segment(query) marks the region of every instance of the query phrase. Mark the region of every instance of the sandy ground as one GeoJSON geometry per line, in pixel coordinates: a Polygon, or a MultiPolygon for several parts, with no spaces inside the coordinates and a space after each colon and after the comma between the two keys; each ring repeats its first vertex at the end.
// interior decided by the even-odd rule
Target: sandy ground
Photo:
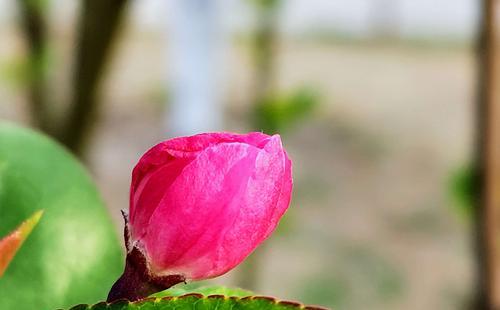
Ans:
{"type": "MultiPolygon", "coordinates": [[[[447,187],[450,172],[467,161],[470,149],[471,121],[473,90],[473,61],[471,52],[465,48],[428,48],[395,44],[300,43],[289,41],[279,47],[278,84],[281,91],[289,91],[306,84],[314,87],[321,96],[321,104],[315,114],[282,138],[294,161],[295,194],[284,224],[268,243],[262,254],[264,262],[257,271],[259,293],[346,309],[457,309],[469,299],[472,286],[472,267],[468,222],[450,206],[447,187]]],[[[161,44],[160,37],[152,35],[127,34],[120,45],[103,88],[104,104],[89,153],[89,163],[114,218],[121,225],[119,209],[127,207],[130,172],[135,162],[148,147],[164,138],[162,81],[168,64],[163,57],[166,47],[161,44]]],[[[248,49],[240,42],[232,48],[228,62],[231,78],[228,84],[227,129],[240,131],[246,130],[252,76],[248,49]]],[[[3,81],[0,85],[0,118],[25,122],[25,97],[19,87],[3,81]]],[[[21,45],[14,35],[1,34],[0,58],[3,63],[18,54],[21,45]]],[[[68,44],[61,46],[56,87],[63,89],[67,84],[68,44]]],[[[234,272],[216,281],[230,285],[234,284],[234,272]]],[[[64,98],[66,92],[58,90],[57,99],[64,98]]]]}

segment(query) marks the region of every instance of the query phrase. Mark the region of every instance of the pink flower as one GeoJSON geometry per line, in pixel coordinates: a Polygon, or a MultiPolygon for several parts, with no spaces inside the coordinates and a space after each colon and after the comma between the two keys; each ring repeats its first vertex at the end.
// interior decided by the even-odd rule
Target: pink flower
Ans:
{"type": "Polygon", "coordinates": [[[149,273],[156,276],[181,275],[184,279],[197,280],[212,278],[223,274],[232,269],[248,256],[255,248],[271,234],[289,205],[292,187],[291,162],[282,146],[279,135],[269,136],[259,132],[242,135],[229,133],[208,133],[187,137],[176,138],[158,144],[145,153],[133,170],[130,197],[130,213],[128,249],[138,248],[146,258],[149,273]]]}

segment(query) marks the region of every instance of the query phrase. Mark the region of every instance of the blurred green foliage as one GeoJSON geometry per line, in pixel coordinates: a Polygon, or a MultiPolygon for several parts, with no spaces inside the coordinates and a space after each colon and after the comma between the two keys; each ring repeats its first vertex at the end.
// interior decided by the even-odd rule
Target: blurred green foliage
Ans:
{"type": "Polygon", "coordinates": [[[38,10],[45,13],[49,7],[49,0],[18,0],[21,1],[25,1],[29,7],[30,6],[33,9],[38,10]]]}
{"type": "Polygon", "coordinates": [[[335,246],[335,255],[330,266],[325,266],[316,273],[310,274],[296,289],[296,293],[303,302],[324,305],[336,309],[366,309],[366,305],[386,305],[403,294],[404,286],[404,280],[400,272],[395,265],[369,246],[354,246],[347,244],[343,246],[335,246]]]}
{"type": "Polygon", "coordinates": [[[90,303],[105,299],[108,290],[123,269],[123,258],[113,225],[94,184],[82,165],[68,152],[44,135],[6,123],[0,123],[0,236],[5,235],[36,210],[44,210],[44,216],[16,255],[0,281],[0,309],[53,309],[85,302],[90,303]]]}
{"type": "Polygon", "coordinates": [[[465,165],[451,172],[448,186],[452,204],[457,212],[462,216],[470,218],[474,215],[474,207],[476,203],[476,197],[478,190],[478,186],[479,182],[477,173],[472,164],[468,165],[465,165]]]}
{"type": "Polygon", "coordinates": [[[273,8],[277,6],[281,3],[281,0],[250,0],[251,4],[252,3],[259,8],[264,9],[269,9],[273,8]]]}
{"type": "Polygon", "coordinates": [[[28,55],[21,60],[15,59],[9,63],[5,64],[5,77],[17,84],[27,85],[31,81],[44,79],[52,66],[52,52],[49,48],[49,43],[45,34],[46,22],[49,5],[49,0],[18,0],[18,8],[20,12],[20,17],[29,50],[28,55]]]}
{"type": "Polygon", "coordinates": [[[257,103],[255,107],[255,128],[269,134],[279,133],[283,133],[291,129],[298,123],[311,115],[314,110],[318,105],[319,101],[319,96],[314,90],[308,87],[303,87],[289,94],[277,94],[269,96],[261,102],[257,103]]]}
{"type": "Polygon", "coordinates": [[[318,274],[311,278],[307,282],[301,289],[301,293],[302,297],[306,302],[323,304],[333,308],[346,309],[349,298],[352,298],[352,293],[344,282],[346,280],[323,274],[318,274]]]}
{"type": "Polygon", "coordinates": [[[44,48],[43,52],[38,55],[27,58],[25,57],[18,57],[14,58],[9,61],[3,62],[0,65],[0,78],[14,87],[23,87],[29,83],[29,81],[40,79],[49,73],[50,69],[53,65],[53,58],[52,51],[48,48],[44,48]]]}

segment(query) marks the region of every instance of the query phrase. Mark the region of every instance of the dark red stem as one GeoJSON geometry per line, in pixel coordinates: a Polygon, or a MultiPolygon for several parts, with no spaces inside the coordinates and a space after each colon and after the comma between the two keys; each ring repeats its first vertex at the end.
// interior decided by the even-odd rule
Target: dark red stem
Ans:
{"type": "Polygon", "coordinates": [[[181,275],[172,275],[160,277],[152,276],[147,267],[146,259],[139,249],[135,247],[127,256],[125,269],[123,274],[115,283],[112,287],[108,295],[107,301],[110,302],[120,299],[126,299],[130,301],[135,301],[147,297],[152,294],[165,290],[177,284],[185,281],[185,278],[181,275]]]}
{"type": "Polygon", "coordinates": [[[122,212],[125,222],[124,234],[126,247],[128,252],[124,272],[120,278],[113,285],[108,295],[107,301],[110,302],[120,299],[126,299],[130,301],[135,301],[147,297],[152,294],[165,290],[177,284],[185,281],[184,276],[180,275],[156,276],[151,274],[146,258],[142,252],[135,246],[130,250],[128,226],[128,217],[126,213],[122,212]]]}

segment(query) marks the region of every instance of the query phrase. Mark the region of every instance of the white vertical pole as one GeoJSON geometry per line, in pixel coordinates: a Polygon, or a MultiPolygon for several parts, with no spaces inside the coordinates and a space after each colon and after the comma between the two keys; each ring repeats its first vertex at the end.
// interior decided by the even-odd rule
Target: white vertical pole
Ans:
{"type": "Polygon", "coordinates": [[[222,13],[223,0],[171,0],[171,10],[169,18],[170,25],[168,33],[170,61],[169,72],[170,107],[165,118],[167,131],[173,135],[186,135],[201,132],[221,130],[223,121],[223,109],[222,102],[224,78],[224,54],[226,39],[222,13]]]}

